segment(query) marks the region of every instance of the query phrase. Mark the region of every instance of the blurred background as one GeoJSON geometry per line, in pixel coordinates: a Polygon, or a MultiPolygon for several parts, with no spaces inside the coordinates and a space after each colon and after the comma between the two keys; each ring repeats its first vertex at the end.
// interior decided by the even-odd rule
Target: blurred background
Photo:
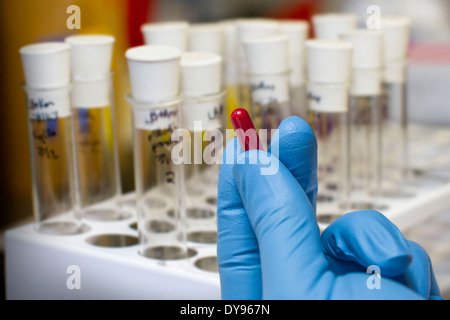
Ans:
{"type": "Polygon", "coordinates": [[[0,70],[2,103],[0,109],[1,177],[0,226],[1,230],[0,249],[3,253],[3,231],[15,225],[32,219],[31,176],[27,130],[27,122],[24,93],[20,85],[24,80],[18,48],[28,44],[45,41],[60,41],[70,34],[105,33],[115,35],[116,41],[113,62],[114,78],[121,173],[124,192],[132,192],[134,188],[133,173],[131,118],[130,107],[124,99],[129,90],[126,61],[124,55],[126,49],[144,43],[139,27],[145,22],[171,20],[185,20],[189,22],[209,22],[241,17],[266,17],[310,20],[313,14],[323,12],[350,12],[358,14],[362,26],[369,15],[366,11],[370,5],[379,5],[382,14],[407,14],[413,18],[412,33],[410,47],[409,116],[411,121],[428,124],[450,126],[450,96],[448,88],[450,81],[450,0],[398,0],[394,1],[358,0],[226,0],[38,0],[1,0],[0,5],[0,40],[1,49],[0,70]],[[66,23],[70,15],[66,10],[72,4],[81,8],[81,30],[68,30],[66,23]]]}

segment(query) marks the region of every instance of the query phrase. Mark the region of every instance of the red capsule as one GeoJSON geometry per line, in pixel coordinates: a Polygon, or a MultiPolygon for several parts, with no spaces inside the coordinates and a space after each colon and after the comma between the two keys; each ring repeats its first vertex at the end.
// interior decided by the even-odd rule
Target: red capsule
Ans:
{"type": "Polygon", "coordinates": [[[259,149],[262,149],[260,143],[258,134],[248,113],[245,109],[241,108],[237,108],[232,112],[231,117],[231,122],[233,126],[237,136],[242,149],[244,151],[259,149]]]}

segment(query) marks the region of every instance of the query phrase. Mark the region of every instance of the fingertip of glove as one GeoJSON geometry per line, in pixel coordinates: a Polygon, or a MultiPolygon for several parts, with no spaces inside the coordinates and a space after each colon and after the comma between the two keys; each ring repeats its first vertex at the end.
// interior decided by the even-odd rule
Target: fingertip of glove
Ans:
{"type": "Polygon", "coordinates": [[[299,117],[295,116],[287,117],[281,122],[275,135],[273,136],[269,151],[279,157],[281,156],[281,149],[285,150],[289,150],[289,153],[297,154],[300,151],[303,156],[306,149],[310,153],[317,149],[317,142],[315,134],[313,130],[309,124],[299,117]]]}
{"type": "Polygon", "coordinates": [[[309,131],[313,134],[313,131],[311,127],[306,121],[301,118],[297,116],[291,116],[286,118],[280,123],[279,128],[280,129],[295,131],[305,131],[305,132],[309,131]]]}
{"type": "Polygon", "coordinates": [[[413,258],[413,254],[407,241],[396,226],[380,212],[373,210],[362,210],[348,213],[340,217],[325,230],[322,235],[322,246],[327,254],[345,260],[355,261],[365,267],[372,265],[378,266],[383,274],[387,276],[395,276],[406,271],[413,258]]]}

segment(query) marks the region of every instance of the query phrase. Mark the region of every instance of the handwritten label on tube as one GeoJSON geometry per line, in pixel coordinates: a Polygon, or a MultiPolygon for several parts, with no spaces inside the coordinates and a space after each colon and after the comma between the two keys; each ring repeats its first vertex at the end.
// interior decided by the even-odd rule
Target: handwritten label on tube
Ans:
{"type": "Polygon", "coordinates": [[[70,104],[70,96],[67,89],[60,89],[62,90],[42,91],[37,91],[29,90],[27,93],[27,105],[29,118],[33,120],[57,120],[55,119],[66,117],[71,115],[70,104]]]}
{"type": "Polygon", "coordinates": [[[250,90],[253,102],[262,105],[266,105],[275,102],[282,103],[288,101],[289,97],[289,79],[287,75],[282,74],[280,75],[268,75],[252,76],[250,79],[250,90]]]}
{"type": "Polygon", "coordinates": [[[172,108],[146,109],[136,109],[134,112],[134,124],[136,128],[141,129],[148,130],[169,129],[173,129],[177,127],[178,119],[178,110],[176,106],[172,108]]]}

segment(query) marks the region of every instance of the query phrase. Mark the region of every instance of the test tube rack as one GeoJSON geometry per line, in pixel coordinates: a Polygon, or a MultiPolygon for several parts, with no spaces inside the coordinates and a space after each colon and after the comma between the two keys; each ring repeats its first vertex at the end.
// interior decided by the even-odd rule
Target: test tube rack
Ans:
{"type": "MultiPolygon", "coordinates": [[[[409,142],[410,180],[406,188],[409,195],[401,197],[394,197],[387,194],[381,195],[378,201],[379,208],[372,208],[381,212],[403,231],[407,231],[434,216],[441,213],[450,207],[450,151],[450,128],[442,127],[435,127],[413,124],[408,127],[409,142]]],[[[319,183],[318,195],[321,200],[317,202],[317,218],[321,231],[339,215],[330,214],[330,212],[338,212],[337,195],[334,190],[329,190],[319,183]]],[[[370,198],[352,189],[351,199],[357,199],[362,205],[359,209],[372,209],[370,205],[370,198]],[[363,207],[366,201],[367,208],[363,207]]]]}
{"type": "MultiPolygon", "coordinates": [[[[124,198],[129,214],[126,218],[116,221],[87,221],[87,230],[83,233],[71,236],[59,236],[36,233],[33,222],[8,230],[5,235],[6,299],[174,299],[220,299],[220,282],[216,267],[216,244],[207,244],[189,243],[190,248],[196,253],[184,260],[160,261],[138,255],[138,233],[136,229],[136,212],[132,204],[134,194],[126,194],[124,198]]],[[[386,208],[381,212],[398,226],[401,231],[406,231],[421,224],[428,219],[450,208],[450,153],[443,150],[450,150],[450,129],[410,125],[411,162],[416,182],[412,186],[414,197],[401,199],[385,198],[381,199],[386,208]]],[[[323,230],[332,221],[327,221],[326,207],[334,205],[331,201],[325,204],[318,202],[317,213],[319,227],[323,230]]],[[[319,196],[330,191],[322,191],[319,185],[319,196]]]]}
{"type": "Polygon", "coordinates": [[[124,218],[116,221],[99,221],[91,220],[85,221],[85,231],[76,235],[50,235],[37,232],[33,222],[7,231],[5,235],[6,285],[6,297],[11,300],[54,299],[99,299],[103,300],[152,299],[200,299],[205,300],[220,299],[220,288],[217,270],[216,245],[212,244],[189,242],[189,257],[185,259],[163,261],[142,256],[138,252],[137,214],[134,205],[134,193],[124,195],[123,204],[124,218]]]}

